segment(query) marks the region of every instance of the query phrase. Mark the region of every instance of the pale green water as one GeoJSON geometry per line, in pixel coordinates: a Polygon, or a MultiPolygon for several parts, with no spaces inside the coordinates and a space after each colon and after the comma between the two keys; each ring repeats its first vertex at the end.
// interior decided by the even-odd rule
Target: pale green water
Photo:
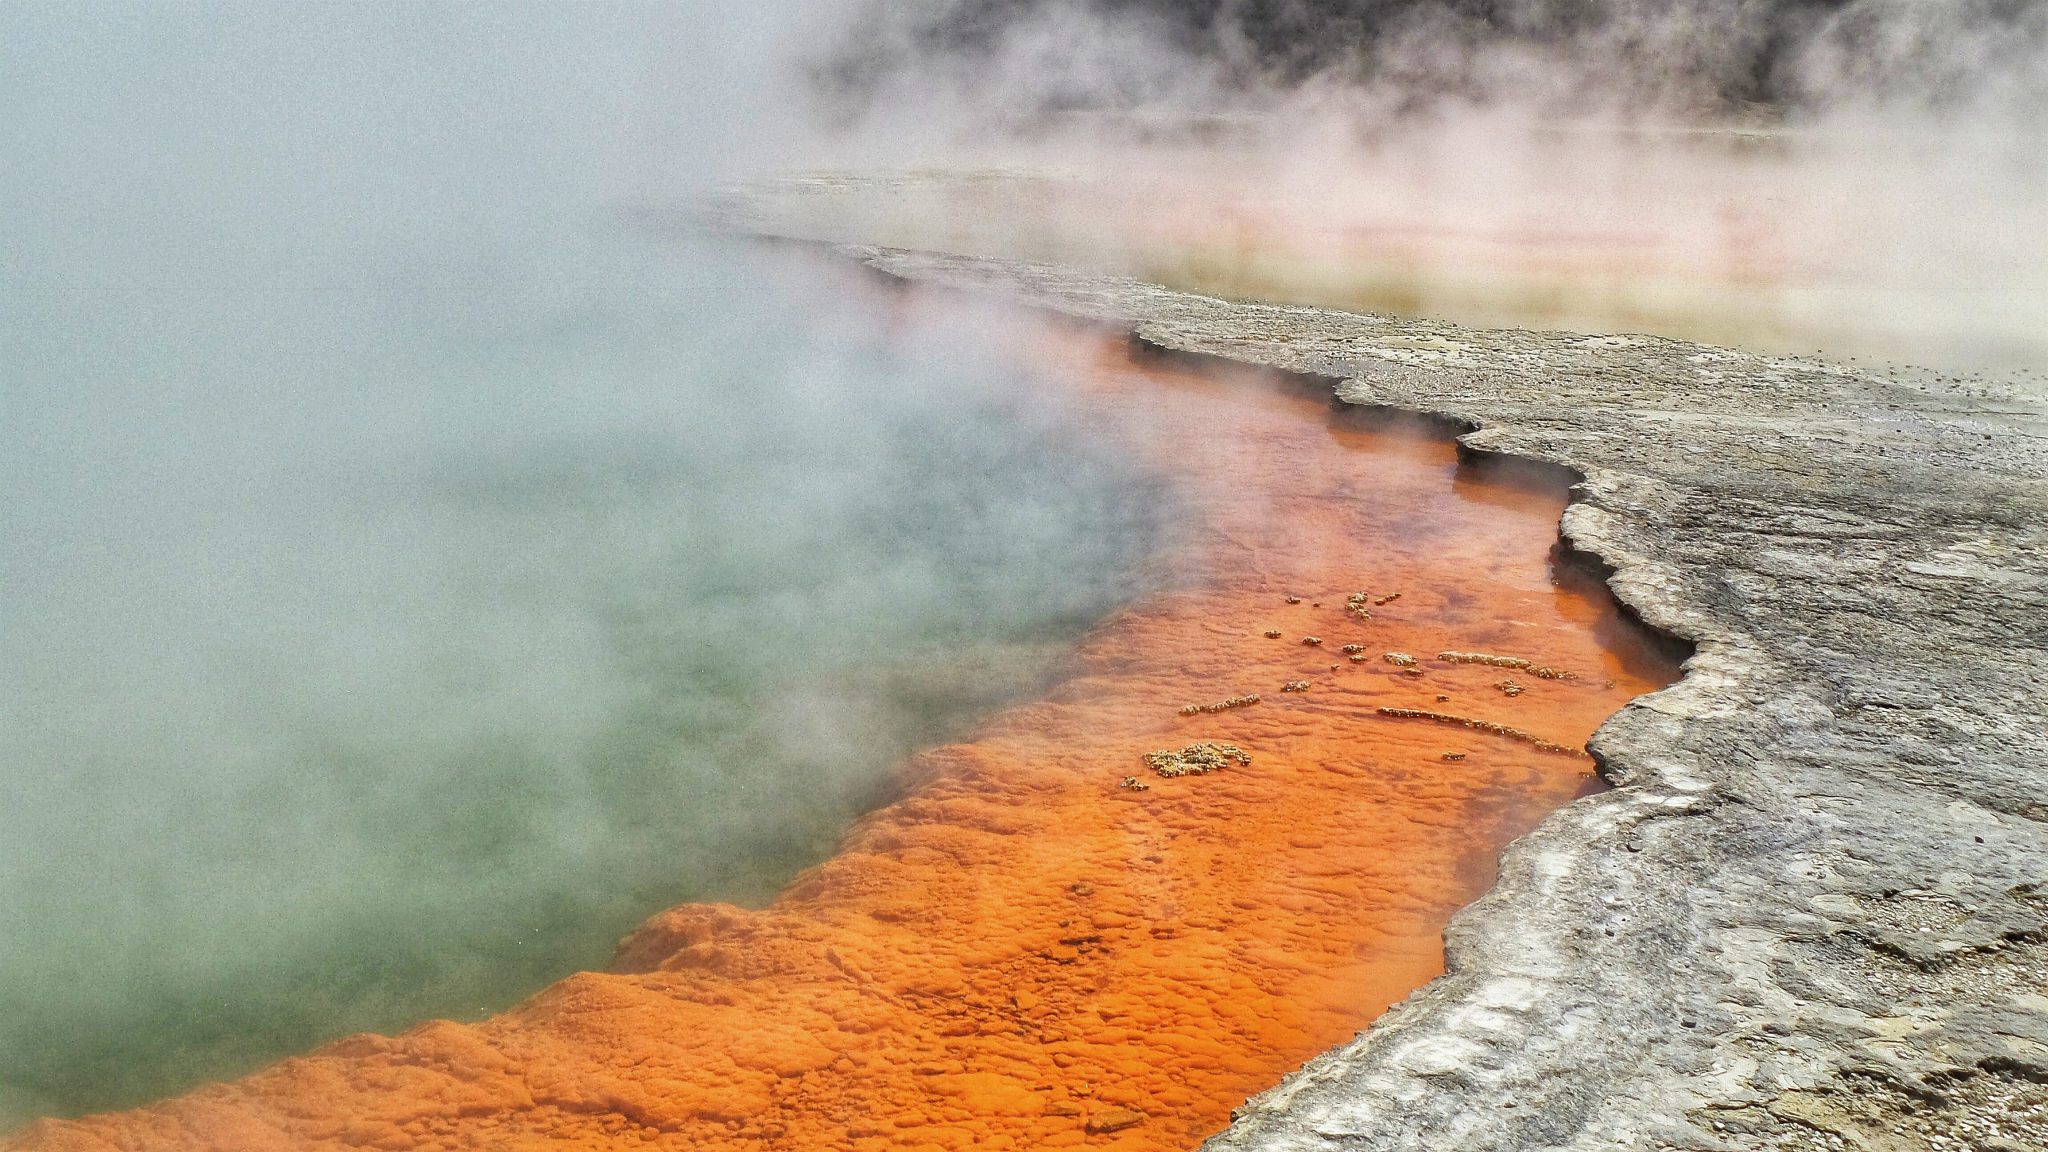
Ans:
{"type": "Polygon", "coordinates": [[[0,1130],[33,1116],[129,1105],[357,1031],[495,1011],[565,972],[605,962],[616,938],[648,913],[687,898],[762,900],[882,795],[892,765],[1044,682],[1078,631],[1134,591],[1161,524],[1157,495],[1072,428],[1048,394],[984,343],[985,317],[895,317],[815,262],[695,240],[660,242],[619,222],[588,145],[640,88],[647,10],[637,6],[433,6],[12,5],[0,12],[0,103],[28,111],[0,138],[8,235],[0,271],[0,1130]]]}

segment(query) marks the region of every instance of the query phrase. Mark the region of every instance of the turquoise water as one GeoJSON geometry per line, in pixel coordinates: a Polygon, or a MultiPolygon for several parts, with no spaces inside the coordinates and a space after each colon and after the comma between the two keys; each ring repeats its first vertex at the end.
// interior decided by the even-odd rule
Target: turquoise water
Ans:
{"type": "Polygon", "coordinates": [[[763,900],[886,793],[894,764],[1047,682],[1078,632],[1135,591],[1162,521],[1158,494],[1081,434],[1045,385],[1003,359],[982,316],[906,310],[814,258],[636,231],[592,145],[647,94],[650,7],[635,6],[405,6],[14,5],[0,13],[0,98],[25,112],[0,138],[10,230],[0,262],[0,979],[0,1129],[34,1116],[124,1106],[244,1070],[345,1033],[496,1011],[564,973],[606,962],[616,938],[651,912],[684,899],[763,900]]]}

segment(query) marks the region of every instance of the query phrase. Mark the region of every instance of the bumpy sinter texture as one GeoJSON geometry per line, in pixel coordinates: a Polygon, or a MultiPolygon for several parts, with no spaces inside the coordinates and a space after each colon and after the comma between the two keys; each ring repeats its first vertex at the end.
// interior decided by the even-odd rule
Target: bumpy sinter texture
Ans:
{"type": "Polygon", "coordinates": [[[1506,855],[1500,883],[1447,931],[1448,976],[1246,1108],[1211,1152],[1561,1149],[2048,1149],[2048,678],[2048,407],[2039,394],[1649,339],[1470,329],[1305,308],[1243,305],[1049,267],[867,249],[848,251],[900,276],[981,289],[1129,329],[1156,346],[1321,375],[1350,403],[1433,413],[1466,426],[1465,448],[1564,463],[1585,475],[1562,522],[1567,541],[1614,567],[1609,585],[1651,624],[1698,643],[1683,681],[1604,724],[1591,745],[1617,789],[1555,815],[1506,855]]]}
{"type": "Polygon", "coordinates": [[[1446,440],[1360,428],[1321,393],[1126,362],[1122,341],[1041,332],[1021,354],[1059,356],[1110,434],[1178,484],[1196,513],[1168,587],[1096,629],[1052,698],[998,716],[970,742],[926,753],[907,768],[905,798],[862,821],[833,860],[803,876],[769,909],[687,905],[657,917],[623,943],[613,973],[578,975],[482,1026],[434,1023],[397,1038],[357,1037],[253,1077],[137,1112],[35,1126],[15,1149],[664,1147],[680,1149],[1189,1148],[1227,1124],[1231,1107],[1358,1029],[1442,969],[1441,926],[1492,882],[1500,846],[1591,786],[1592,759],[1574,750],[1616,707],[1674,674],[1620,622],[1607,596],[1560,584],[1551,557],[1562,493],[1476,479],[1446,440]],[[1503,691],[1503,667],[1435,656],[1483,651],[1573,674],[1503,691]],[[1171,776],[1146,764],[1159,751],[1197,759],[1204,770],[1171,776]],[[1486,726],[1446,724],[1381,711],[1453,711],[1486,726]]]}

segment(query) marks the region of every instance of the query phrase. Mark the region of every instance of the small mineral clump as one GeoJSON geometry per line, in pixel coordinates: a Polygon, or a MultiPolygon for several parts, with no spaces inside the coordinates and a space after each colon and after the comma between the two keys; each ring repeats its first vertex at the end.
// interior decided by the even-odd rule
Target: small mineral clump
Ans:
{"type": "Polygon", "coordinates": [[[1124,776],[1120,782],[1120,788],[1136,791],[1148,790],[1150,785],[1133,776],[1124,776]]]}
{"type": "Polygon", "coordinates": [[[1444,752],[1441,757],[1442,760],[1451,762],[1462,761],[1465,759],[1467,754],[1462,752],[1444,752]]]}
{"type": "Polygon", "coordinates": [[[1217,742],[1198,742],[1186,746],[1178,751],[1166,750],[1150,753],[1144,756],[1145,763],[1161,776],[1172,777],[1204,774],[1231,764],[1248,765],[1252,762],[1249,755],[1236,745],[1217,742]]]}
{"type": "Polygon", "coordinates": [[[1394,602],[1400,599],[1402,594],[1397,592],[1377,598],[1372,602],[1377,606],[1383,606],[1394,602]]]}
{"type": "Polygon", "coordinates": [[[1269,639],[1277,639],[1282,636],[1282,632],[1277,629],[1269,629],[1262,634],[1269,639]]]}
{"type": "Polygon", "coordinates": [[[1574,680],[1578,678],[1576,673],[1546,666],[1529,668],[1531,674],[1541,679],[1550,680],[1574,680]]]}
{"type": "Polygon", "coordinates": [[[1309,682],[1301,680],[1294,680],[1283,683],[1282,692],[1290,693],[1307,692],[1310,686],[1309,682]]]}
{"type": "Polygon", "coordinates": [[[1296,605],[1302,602],[1302,597],[1290,595],[1285,598],[1285,602],[1290,605],[1296,605]]]}
{"type": "Polygon", "coordinates": [[[1415,664],[1415,659],[1409,654],[1398,652],[1386,652],[1383,657],[1386,662],[1399,668],[1412,668],[1415,664]]]}
{"type": "Polygon", "coordinates": [[[1512,698],[1523,694],[1525,688],[1510,677],[1497,682],[1494,686],[1506,696],[1512,698]]]}
{"type": "Polygon", "coordinates": [[[1245,707],[1259,703],[1261,699],[1260,694],[1252,693],[1236,696],[1206,705],[1188,705],[1178,709],[1181,715],[1213,714],[1233,709],[1245,707]]]}
{"type": "Polygon", "coordinates": [[[1376,709],[1377,714],[1390,717],[1427,720],[1438,723],[1459,726],[1523,742],[1542,752],[1571,756],[1585,756],[1584,751],[1545,740],[1526,731],[1494,722],[1419,709],[1383,706],[1376,709]]]}
{"type": "Polygon", "coordinates": [[[1091,1134],[1104,1134],[1122,1131],[1142,1124],[1146,1118],[1144,1114],[1134,1110],[1122,1108],[1110,1108],[1090,1116],[1084,1125],[1085,1131],[1091,1134]]]}
{"type": "Polygon", "coordinates": [[[1522,658],[1470,652],[1452,651],[1443,651],[1436,654],[1439,660],[1456,663],[1481,664],[1492,666],[1519,670],[1528,668],[1532,662],[1522,658]]]}
{"type": "Polygon", "coordinates": [[[1320,646],[1323,642],[1322,637],[1310,635],[1303,637],[1301,644],[1308,646],[1320,646]]]}

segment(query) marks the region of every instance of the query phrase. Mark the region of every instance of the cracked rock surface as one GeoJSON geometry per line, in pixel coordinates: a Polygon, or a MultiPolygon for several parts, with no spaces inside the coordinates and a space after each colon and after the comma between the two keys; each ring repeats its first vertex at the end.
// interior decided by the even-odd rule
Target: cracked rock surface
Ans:
{"type": "Polygon", "coordinates": [[[1451,324],[1216,300],[1133,280],[1015,262],[849,246],[839,250],[897,277],[985,292],[1120,328],[1159,349],[1324,376],[1343,401],[1437,415],[1463,428],[1466,449],[1551,461],[1584,476],[1560,527],[1567,544],[1604,564],[1617,596],[1647,623],[1697,645],[1682,683],[1629,704],[1590,744],[1615,789],[1562,809],[1507,853],[1498,885],[1447,930],[1449,971],[1361,1034],[1244,1106],[1210,1152],[1320,1152],[1339,1149],[2048,1149],[2048,558],[2048,403],[2016,392],[1655,339],[1466,329],[1451,324]]]}

